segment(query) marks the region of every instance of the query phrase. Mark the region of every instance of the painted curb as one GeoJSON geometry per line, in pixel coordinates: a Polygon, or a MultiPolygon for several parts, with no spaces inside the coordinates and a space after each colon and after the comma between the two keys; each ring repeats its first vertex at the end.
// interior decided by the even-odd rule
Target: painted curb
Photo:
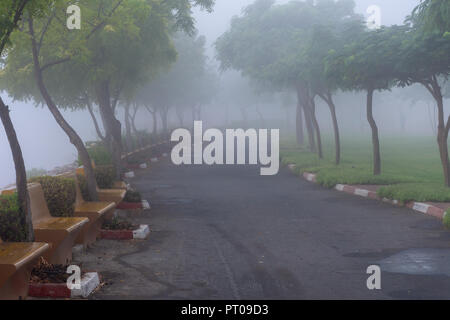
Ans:
{"type": "MultiPolygon", "coordinates": [[[[335,186],[336,190],[354,195],[355,195],[376,200],[383,200],[378,196],[376,192],[370,190],[359,188],[352,186],[339,184],[335,186]]],[[[384,199],[387,200],[389,199],[384,199]]]]}
{"type": "Polygon", "coordinates": [[[317,182],[316,175],[311,173],[305,173],[307,172],[303,173],[303,177],[308,181],[316,183],[317,182]]]}
{"type": "Polygon", "coordinates": [[[143,209],[143,203],[141,202],[127,202],[121,201],[116,207],[116,209],[125,210],[132,210],[143,209]]]}
{"type": "Polygon", "coordinates": [[[147,225],[140,225],[138,229],[134,230],[101,230],[101,239],[112,240],[145,240],[148,236],[150,232],[149,226],[147,225]]]}
{"type": "Polygon", "coordinates": [[[139,229],[133,231],[133,239],[140,240],[145,240],[148,236],[150,234],[150,230],[148,225],[140,225],[139,229]]]}
{"type": "Polygon", "coordinates": [[[443,220],[445,214],[445,210],[441,208],[429,204],[418,202],[412,202],[405,205],[407,206],[407,207],[424,214],[432,216],[443,220]]]}
{"type": "Polygon", "coordinates": [[[142,208],[145,210],[150,210],[151,208],[150,203],[146,200],[142,200],[142,208]]]}
{"type": "Polygon", "coordinates": [[[71,292],[71,298],[75,298],[79,297],[86,298],[100,285],[100,278],[98,273],[94,272],[90,273],[85,273],[81,281],[81,289],[73,289],[71,292]]]}
{"type": "Polygon", "coordinates": [[[102,229],[100,235],[101,239],[110,240],[132,240],[133,238],[133,231],[131,230],[106,230],[102,229]]]}
{"type": "MultiPolygon", "coordinates": [[[[369,198],[374,200],[378,200],[397,206],[402,206],[401,202],[397,200],[393,200],[385,198],[380,198],[375,191],[359,188],[349,185],[338,184],[334,187],[338,191],[362,197],[369,198]]],[[[417,212],[431,216],[443,220],[445,214],[445,210],[436,206],[424,203],[418,202],[409,202],[405,206],[417,212]]],[[[306,172],[302,175],[305,179],[311,182],[317,183],[316,175],[311,173],[306,173],[306,172]]]]}
{"type": "Polygon", "coordinates": [[[125,174],[125,178],[133,178],[135,177],[135,173],[132,171],[127,172],[125,174]]]}
{"type": "Polygon", "coordinates": [[[37,298],[87,298],[100,284],[100,278],[98,272],[93,272],[84,274],[81,280],[81,289],[75,289],[71,290],[68,288],[66,283],[52,284],[39,284],[29,283],[29,296],[37,298]]]}

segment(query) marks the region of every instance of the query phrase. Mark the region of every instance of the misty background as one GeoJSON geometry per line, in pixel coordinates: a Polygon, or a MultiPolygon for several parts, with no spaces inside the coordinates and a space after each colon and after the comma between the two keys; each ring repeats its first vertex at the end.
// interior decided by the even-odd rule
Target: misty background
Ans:
{"type": "MultiPolygon", "coordinates": [[[[278,126],[294,130],[296,98],[278,94],[270,95],[263,95],[254,100],[236,99],[235,95],[251,90],[247,81],[234,72],[221,73],[217,70],[219,77],[219,91],[217,99],[203,109],[202,116],[205,126],[213,127],[236,124],[246,117],[258,125],[274,127],[278,126]],[[232,88],[236,88],[235,94],[231,92],[232,88]]],[[[46,107],[35,107],[33,102],[24,103],[19,101],[13,101],[2,93],[11,109],[11,117],[16,129],[24,157],[27,170],[34,168],[49,170],[73,162],[77,159],[77,151],[57,124],[46,107]]],[[[392,134],[417,135],[435,135],[435,107],[430,94],[420,87],[416,86],[406,89],[396,89],[391,92],[375,93],[374,113],[380,128],[381,137],[392,134]]],[[[253,0],[217,0],[213,14],[196,9],[195,14],[199,34],[205,36],[207,41],[206,46],[211,65],[216,66],[214,46],[215,40],[228,29],[232,17],[241,13],[243,7],[253,3],[253,0]]],[[[364,105],[366,96],[354,93],[345,93],[336,95],[336,105],[343,135],[355,134],[368,135],[370,131],[367,123],[364,105]]],[[[381,9],[381,21],[383,25],[401,24],[405,18],[419,2],[415,0],[356,0],[356,11],[367,16],[366,9],[372,5],[378,5],[381,9]]],[[[0,131],[0,187],[15,182],[14,164],[3,126],[0,131]]],[[[80,135],[84,141],[97,140],[95,129],[87,111],[64,111],[63,115],[80,135]]],[[[331,133],[332,127],[328,109],[319,101],[317,107],[318,120],[325,135],[331,133]]],[[[137,122],[138,128],[151,130],[152,122],[150,115],[141,110],[137,122]]],[[[172,110],[170,121],[172,127],[177,126],[177,119],[172,110]]],[[[118,119],[123,119],[123,111],[119,108],[118,119]]],[[[285,3],[289,0],[281,0],[277,3],[285,3]]]]}

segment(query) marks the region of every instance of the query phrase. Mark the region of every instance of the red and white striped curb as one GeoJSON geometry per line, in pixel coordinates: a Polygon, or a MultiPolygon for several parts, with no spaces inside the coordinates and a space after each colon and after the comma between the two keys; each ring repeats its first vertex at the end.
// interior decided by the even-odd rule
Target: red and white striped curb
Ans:
{"type": "Polygon", "coordinates": [[[435,217],[441,219],[443,219],[445,214],[445,210],[443,209],[429,204],[417,202],[413,202],[406,204],[407,207],[419,212],[435,217]]]}
{"type": "Polygon", "coordinates": [[[148,225],[140,225],[138,229],[134,230],[101,230],[101,237],[102,239],[111,240],[145,240],[148,236],[150,234],[150,230],[148,225]]]}
{"type": "MultiPolygon", "coordinates": [[[[401,205],[400,201],[384,198],[380,198],[375,191],[360,188],[348,185],[339,184],[335,186],[336,190],[350,194],[381,201],[392,204],[397,206],[401,205]]],[[[418,202],[411,202],[406,204],[406,207],[418,212],[438,218],[443,219],[445,214],[445,210],[436,206],[429,204],[418,202]]],[[[302,177],[311,182],[318,182],[315,174],[305,172],[302,177]]],[[[295,165],[288,165],[289,169],[295,168],[295,165]]]]}
{"type": "Polygon", "coordinates": [[[317,182],[316,175],[311,173],[305,173],[307,172],[303,173],[303,177],[308,181],[316,183],[317,182]]]}
{"type": "Polygon", "coordinates": [[[124,176],[126,177],[124,178],[133,178],[135,177],[135,173],[132,171],[128,171],[130,172],[126,172],[124,176]]]}
{"type": "Polygon", "coordinates": [[[352,186],[339,184],[335,186],[336,190],[359,196],[378,200],[382,200],[377,194],[375,191],[371,191],[366,189],[359,188],[352,186]]]}
{"type": "Polygon", "coordinates": [[[33,297],[42,298],[87,298],[100,284],[100,278],[98,272],[93,272],[84,274],[81,280],[81,289],[74,289],[70,290],[65,283],[56,284],[48,283],[39,284],[29,283],[29,296],[33,297]]]}
{"type": "Polygon", "coordinates": [[[139,168],[142,169],[147,169],[148,167],[146,163],[143,163],[139,165],[139,168]]]}

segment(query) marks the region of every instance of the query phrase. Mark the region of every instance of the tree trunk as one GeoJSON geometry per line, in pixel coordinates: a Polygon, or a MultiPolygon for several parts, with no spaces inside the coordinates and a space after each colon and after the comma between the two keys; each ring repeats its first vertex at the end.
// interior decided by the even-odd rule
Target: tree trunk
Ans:
{"type": "Polygon", "coordinates": [[[303,110],[306,127],[306,130],[308,134],[309,146],[310,151],[312,152],[316,152],[316,145],[313,126],[312,122],[312,118],[309,106],[309,95],[307,91],[307,89],[305,89],[299,86],[298,88],[297,86],[297,96],[298,102],[301,106],[303,110]]]}
{"type": "Polygon", "coordinates": [[[134,146],[132,137],[130,119],[130,105],[128,101],[125,106],[125,126],[126,130],[127,148],[128,152],[134,151],[133,150],[134,146]]]}
{"type": "Polygon", "coordinates": [[[445,185],[446,187],[450,187],[450,167],[448,147],[448,138],[450,127],[450,117],[448,118],[447,123],[445,123],[444,114],[445,114],[444,107],[442,92],[441,88],[436,77],[432,77],[431,85],[424,84],[425,87],[430,91],[437,103],[438,113],[438,126],[437,139],[439,150],[441,162],[443,169],[445,185]]]}
{"type": "Polygon", "coordinates": [[[301,146],[305,145],[304,144],[304,136],[303,117],[303,113],[302,106],[300,102],[297,103],[296,114],[296,132],[297,144],[301,146]]]}
{"type": "Polygon", "coordinates": [[[373,175],[381,175],[381,165],[380,146],[379,139],[378,128],[373,116],[373,98],[374,90],[370,88],[367,93],[367,119],[370,125],[372,132],[373,155],[373,175]]]}
{"type": "Polygon", "coordinates": [[[317,148],[319,159],[323,159],[323,153],[320,129],[316,116],[315,108],[316,109],[314,98],[315,100],[315,97],[311,97],[310,102],[310,108],[313,125],[316,133],[317,141],[317,148]]]}
{"type": "Polygon", "coordinates": [[[336,165],[339,165],[341,160],[341,151],[340,138],[340,134],[337,117],[335,104],[334,103],[331,93],[328,92],[326,95],[320,95],[321,98],[326,102],[329,107],[332,119],[334,132],[335,144],[335,161],[336,165]]]}
{"type": "Polygon", "coordinates": [[[184,114],[183,110],[179,107],[175,109],[176,113],[177,116],[180,123],[180,127],[184,127],[184,114]]]}
{"type": "Polygon", "coordinates": [[[116,118],[113,110],[111,104],[111,100],[109,86],[109,81],[102,81],[98,83],[95,88],[100,111],[102,117],[103,125],[109,139],[108,147],[112,156],[114,165],[116,172],[116,176],[120,177],[122,170],[122,164],[121,160],[122,150],[122,134],[121,123],[116,118]]]}
{"type": "Polygon", "coordinates": [[[247,109],[246,111],[245,107],[240,107],[240,109],[244,126],[244,128],[247,128],[248,126],[248,118],[247,109]]]}
{"type": "Polygon", "coordinates": [[[73,128],[69,125],[62,115],[48,92],[43,79],[43,76],[39,61],[37,46],[34,34],[33,21],[30,17],[29,22],[29,30],[31,35],[32,51],[35,75],[38,87],[49,109],[56,121],[67,135],[71,143],[76,147],[84,167],[89,195],[92,201],[98,201],[97,185],[91,159],[85,146],[83,141],[73,128]]]}
{"type": "Polygon", "coordinates": [[[27,186],[27,181],[25,165],[21,149],[13,124],[9,115],[9,108],[4,103],[0,96],[0,117],[4,127],[8,140],[12,154],[15,167],[16,177],[16,187],[20,209],[21,219],[21,223],[25,228],[27,234],[26,238],[28,242],[34,242],[34,234],[32,220],[32,216],[28,191],[27,186]]]}
{"type": "Polygon", "coordinates": [[[136,103],[134,103],[133,112],[131,116],[131,127],[136,137],[137,141],[137,148],[141,148],[144,147],[142,139],[140,133],[137,129],[136,124],[136,117],[139,107],[140,106],[136,103]]]}
{"type": "Polygon", "coordinates": [[[163,133],[164,137],[167,137],[168,135],[168,107],[163,107],[161,108],[160,109],[160,116],[162,121],[163,133]]]}
{"type": "Polygon", "coordinates": [[[105,141],[106,137],[103,135],[101,131],[96,117],[93,110],[92,105],[88,97],[86,100],[87,108],[92,119],[95,127],[96,132],[101,141],[105,141]]]}
{"type": "Polygon", "coordinates": [[[153,111],[149,106],[145,106],[145,107],[147,110],[152,116],[153,124],[152,133],[155,137],[157,133],[157,116],[156,111],[153,111]]]}
{"type": "Polygon", "coordinates": [[[259,107],[259,105],[257,105],[256,108],[256,112],[259,118],[261,124],[261,128],[266,128],[266,122],[262,113],[259,107]]]}

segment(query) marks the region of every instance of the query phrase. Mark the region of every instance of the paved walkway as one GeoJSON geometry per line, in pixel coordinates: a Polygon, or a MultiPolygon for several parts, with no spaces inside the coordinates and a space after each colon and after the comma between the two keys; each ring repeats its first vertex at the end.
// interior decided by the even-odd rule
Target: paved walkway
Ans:
{"type": "Polygon", "coordinates": [[[140,173],[132,182],[151,203],[152,209],[134,220],[150,225],[152,232],[148,241],[140,242],[99,241],[84,259],[83,268],[100,271],[107,284],[94,295],[93,299],[394,299],[409,299],[450,298],[450,233],[444,230],[439,220],[416,213],[410,210],[325,189],[297,178],[286,169],[272,177],[261,177],[257,167],[214,167],[198,166],[174,167],[167,159],[140,173]],[[369,291],[366,286],[367,267],[373,264],[382,265],[382,291],[369,291]]]}

